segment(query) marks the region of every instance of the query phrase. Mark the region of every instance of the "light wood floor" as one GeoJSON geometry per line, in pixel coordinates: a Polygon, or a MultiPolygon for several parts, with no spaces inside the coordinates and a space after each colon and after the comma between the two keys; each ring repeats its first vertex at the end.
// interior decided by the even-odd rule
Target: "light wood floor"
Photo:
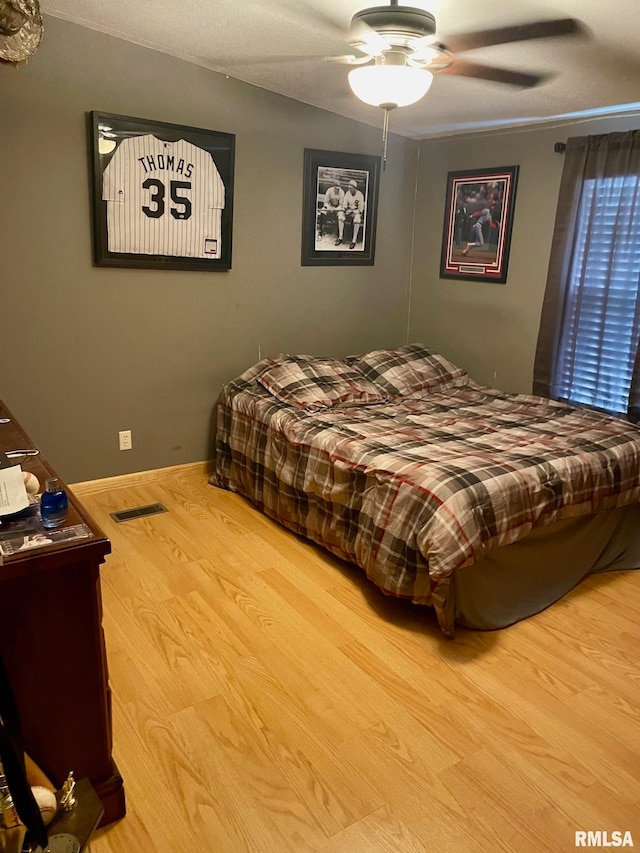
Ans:
{"type": "Polygon", "coordinates": [[[596,576],[542,614],[500,632],[460,631],[453,642],[441,636],[430,610],[382,596],[359,572],[291,535],[255,511],[242,498],[209,486],[203,465],[74,486],[113,544],[102,573],[104,624],[113,697],[114,757],[126,783],[127,818],[97,833],[91,853],[287,853],[413,853],[419,851],[464,853],[574,851],[577,830],[631,831],[636,848],[640,843],[640,571],[596,576]],[[107,513],[155,502],[162,502],[170,512],[116,525],[107,513]]]}

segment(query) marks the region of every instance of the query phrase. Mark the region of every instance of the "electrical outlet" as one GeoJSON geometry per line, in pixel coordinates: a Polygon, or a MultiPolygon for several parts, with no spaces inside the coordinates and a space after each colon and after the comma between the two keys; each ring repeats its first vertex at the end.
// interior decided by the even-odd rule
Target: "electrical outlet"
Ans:
{"type": "Polygon", "coordinates": [[[119,448],[121,451],[128,450],[132,450],[132,435],[131,430],[124,430],[119,432],[119,448]]]}

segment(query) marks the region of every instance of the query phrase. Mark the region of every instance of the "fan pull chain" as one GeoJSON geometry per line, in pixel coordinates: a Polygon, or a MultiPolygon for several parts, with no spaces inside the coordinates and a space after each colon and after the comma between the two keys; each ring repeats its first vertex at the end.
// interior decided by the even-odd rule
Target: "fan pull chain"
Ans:
{"type": "Polygon", "coordinates": [[[388,136],[389,114],[391,107],[383,107],[384,117],[383,121],[382,158],[382,166],[383,172],[386,168],[387,150],[388,136]]]}

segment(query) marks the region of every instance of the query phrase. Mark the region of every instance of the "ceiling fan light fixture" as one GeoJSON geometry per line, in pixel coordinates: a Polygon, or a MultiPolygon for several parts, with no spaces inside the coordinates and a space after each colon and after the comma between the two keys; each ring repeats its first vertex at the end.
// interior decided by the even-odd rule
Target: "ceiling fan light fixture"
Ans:
{"type": "Polygon", "coordinates": [[[349,72],[348,77],[351,89],[358,98],[369,105],[385,108],[407,106],[417,102],[426,94],[433,80],[433,75],[425,69],[403,65],[372,65],[355,68],[349,72]]]}

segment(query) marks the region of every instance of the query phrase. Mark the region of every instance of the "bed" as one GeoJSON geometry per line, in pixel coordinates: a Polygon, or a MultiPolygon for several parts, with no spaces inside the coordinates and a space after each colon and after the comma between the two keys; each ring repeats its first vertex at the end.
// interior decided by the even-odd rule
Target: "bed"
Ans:
{"type": "Polygon", "coordinates": [[[420,343],[338,359],[285,354],[260,361],[224,387],[218,401],[215,468],[210,483],[244,496],[266,515],[342,559],[358,565],[382,592],[434,608],[441,631],[451,638],[457,624],[481,630],[504,627],[539,612],[562,597],[590,573],[640,567],[640,427],[609,415],[529,395],[511,394],[475,383],[464,370],[420,343]]]}

